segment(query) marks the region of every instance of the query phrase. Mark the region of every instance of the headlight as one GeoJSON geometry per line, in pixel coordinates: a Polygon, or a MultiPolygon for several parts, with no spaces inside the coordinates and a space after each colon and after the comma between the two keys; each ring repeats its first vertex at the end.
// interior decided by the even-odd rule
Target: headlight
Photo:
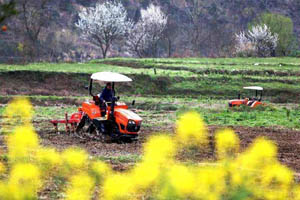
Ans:
{"type": "Polygon", "coordinates": [[[128,123],[130,125],[136,125],[136,122],[132,120],[129,120],[128,123]]]}

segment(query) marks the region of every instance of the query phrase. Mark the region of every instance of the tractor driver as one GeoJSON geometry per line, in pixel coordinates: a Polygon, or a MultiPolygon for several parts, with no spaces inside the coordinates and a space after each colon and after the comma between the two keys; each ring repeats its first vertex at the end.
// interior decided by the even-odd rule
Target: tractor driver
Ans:
{"type": "Polygon", "coordinates": [[[112,102],[113,98],[113,95],[114,93],[112,89],[112,85],[111,83],[107,83],[105,87],[102,91],[100,95],[99,93],[100,106],[101,112],[101,116],[105,116],[106,112],[106,106],[105,102],[112,102]]]}
{"type": "Polygon", "coordinates": [[[101,105],[102,104],[106,102],[111,102],[113,98],[113,94],[112,85],[111,83],[107,83],[106,86],[101,93],[100,98],[99,96],[100,100],[101,105]]]}

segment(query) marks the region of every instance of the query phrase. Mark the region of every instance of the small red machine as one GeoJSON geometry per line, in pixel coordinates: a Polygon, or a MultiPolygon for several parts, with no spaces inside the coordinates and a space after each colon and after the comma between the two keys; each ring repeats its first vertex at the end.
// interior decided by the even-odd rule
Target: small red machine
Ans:
{"type": "Polygon", "coordinates": [[[251,98],[250,97],[248,98],[242,97],[242,100],[241,98],[241,94],[238,95],[238,99],[230,100],[229,103],[229,107],[234,107],[244,105],[248,106],[252,108],[254,108],[262,104],[263,88],[261,87],[255,86],[251,86],[249,87],[243,87],[244,90],[254,90],[255,92],[255,96],[251,98]]]}
{"type": "MultiPolygon", "coordinates": [[[[133,80],[128,77],[121,74],[109,72],[100,72],[92,74],[90,81],[89,88],[89,93],[93,98],[93,100],[87,101],[82,103],[82,106],[78,108],[78,112],[73,114],[69,119],[67,113],[64,120],[52,120],[51,122],[57,130],[57,124],[62,123],[66,124],[66,130],[70,131],[69,125],[71,125],[72,130],[79,134],[87,134],[91,136],[99,137],[102,139],[113,139],[128,138],[133,139],[137,138],[142,122],[142,118],[138,115],[132,111],[128,109],[128,106],[124,103],[119,101],[119,97],[114,96],[112,102],[106,102],[105,106],[101,105],[98,95],[94,95],[92,92],[93,82],[104,83],[111,83],[112,85],[113,94],[115,94],[115,83],[126,82],[130,82],[133,80]]],[[[134,100],[132,104],[134,106],[134,100]]]]}

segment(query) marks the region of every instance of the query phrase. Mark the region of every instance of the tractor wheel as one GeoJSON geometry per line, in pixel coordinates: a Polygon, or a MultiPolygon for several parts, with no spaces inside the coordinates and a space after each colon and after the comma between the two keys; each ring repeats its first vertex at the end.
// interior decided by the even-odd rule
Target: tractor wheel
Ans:
{"type": "Polygon", "coordinates": [[[99,141],[103,143],[108,143],[112,142],[112,138],[107,134],[106,134],[99,132],[96,128],[95,133],[96,131],[96,136],[99,141]]]}
{"type": "Polygon", "coordinates": [[[78,124],[76,129],[76,133],[79,133],[81,130],[82,132],[82,130],[85,125],[87,120],[87,117],[88,116],[84,115],[81,120],[78,124]]]}
{"type": "Polygon", "coordinates": [[[88,133],[92,131],[93,128],[92,127],[93,125],[91,124],[89,119],[88,116],[85,115],[81,120],[78,125],[76,129],[76,136],[78,136],[78,137],[83,139],[84,137],[85,139],[87,135],[88,137],[88,133]]]}

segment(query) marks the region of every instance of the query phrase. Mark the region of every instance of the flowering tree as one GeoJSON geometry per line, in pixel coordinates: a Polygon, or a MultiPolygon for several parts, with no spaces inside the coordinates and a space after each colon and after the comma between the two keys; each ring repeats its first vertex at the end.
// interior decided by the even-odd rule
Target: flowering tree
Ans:
{"type": "Polygon", "coordinates": [[[235,34],[236,44],[236,52],[241,56],[245,56],[247,57],[255,55],[255,46],[253,42],[247,37],[247,33],[246,33],[243,31],[239,32],[241,33],[235,34]]]}
{"type": "Polygon", "coordinates": [[[106,58],[107,52],[113,42],[117,39],[121,38],[126,35],[128,29],[132,27],[132,22],[127,19],[127,12],[123,5],[119,2],[107,1],[101,4],[98,4],[94,7],[83,9],[79,14],[79,20],[75,25],[83,31],[83,37],[90,40],[93,43],[101,47],[103,58],[106,58]]]}
{"type": "Polygon", "coordinates": [[[248,54],[254,51],[256,55],[262,57],[271,56],[274,52],[276,48],[278,40],[278,34],[276,33],[273,34],[270,30],[268,26],[264,24],[265,25],[259,26],[261,25],[254,26],[246,32],[247,33],[243,32],[236,34],[236,39],[237,43],[236,48],[237,52],[241,53],[245,53],[248,54]]]}
{"type": "Polygon", "coordinates": [[[139,20],[130,31],[129,34],[128,43],[129,49],[140,57],[146,56],[149,53],[146,51],[151,50],[151,56],[156,56],[157,52],[157,46],[159,39],[161,39],[162,35],[167,23],[167,16],[162,12],[161,7],[150,4],[146,10],[144,9],[141,10],[141,17],[139,20]]]}

